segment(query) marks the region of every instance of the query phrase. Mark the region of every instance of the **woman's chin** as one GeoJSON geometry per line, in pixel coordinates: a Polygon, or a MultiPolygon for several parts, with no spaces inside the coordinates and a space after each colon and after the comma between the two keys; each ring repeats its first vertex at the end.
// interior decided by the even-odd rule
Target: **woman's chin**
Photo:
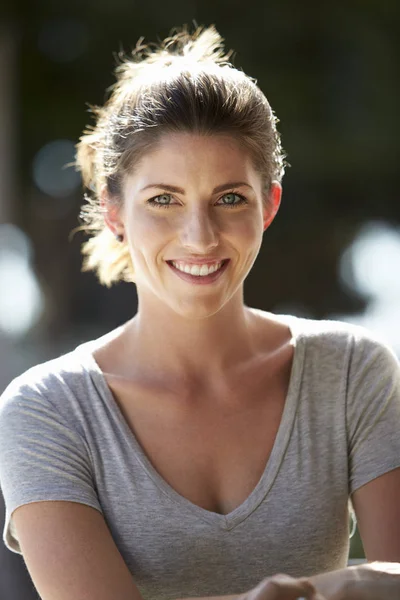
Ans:
{"type": "Polygon", "coordinates": [[[209,298],[190,302],[185,301],[174,304],[173,309],[177,314],[184,318],[192,320],[200,320],[211,317],[220,312],[225,304],[226,303],[209,298]]]}

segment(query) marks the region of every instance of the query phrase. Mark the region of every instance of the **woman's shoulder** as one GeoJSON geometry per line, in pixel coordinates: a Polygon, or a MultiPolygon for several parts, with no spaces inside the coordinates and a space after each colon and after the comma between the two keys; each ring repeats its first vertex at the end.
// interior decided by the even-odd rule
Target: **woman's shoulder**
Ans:
{"type": "Polygon", "coordinates": [[[17,431],[32,430],[41,431],[43,427],[57,428],[66,427],[83,435],[86,422],[92,421],[103,400],[102,385],[101,379],[96,372],[96,365],[90,351],[93,340],[85,343],[64,354],[33,366],[13,379],[0,396],[0,431],[10,430],[17,431]]]}
{"type": "Polygon", "coordinates": [[[33,393],[41,393],[45,387],[63,378],[68,377],[68,375],[79,371],[79,367],[76,360],[74,360],[74,352],[69,352],[58,357],[50,359],[32,366],[13,379],[7,386],[2,395],[2,399],[8,396],[26,392],[33,393]]]}
{"type": "Polygon", "coordinates": [[[65,406],[67,397],[71,398],[72,396],[78,400],[90,391],[91,383],[91,370],[94,368],[90,351],[92,341],[86,342],[63,354],[32,366],[11,380],[0,396],[0,411],[5,411],[7,406],[24,403],[28,405],[29,401],[38,401],[55,406],[65,406]]]}
{"type": "Polygon", "coordinates": [[[328,348],[343,349],[348,348],[356,352],[361,352],[364,350],[371,350],[375,348],[394,354],[393,350],[385,339],[376,333],[363,326],[345,321],[333,319],[316,319],[286,314],[275,314],[253,308],[262,317],[273,322],[282,324],[290,329],[292,336],[294,342],[301,340],[307,343],[309,347],[320,348],[328,348]]]}
{"type": "Polygon", "coordinates": [[[68,386],[76,385],[83,381],[92,371],[96,371],[96,364],[93,357],[93,351],[106,345],[120,334],[122,326],[98,337],[82,342],[72,349],[58,356],[47,360],[32,366],[12,380],[1,395],[1,399],[11,394],[28,392],[41,394],[51,387],[68,386]]]}

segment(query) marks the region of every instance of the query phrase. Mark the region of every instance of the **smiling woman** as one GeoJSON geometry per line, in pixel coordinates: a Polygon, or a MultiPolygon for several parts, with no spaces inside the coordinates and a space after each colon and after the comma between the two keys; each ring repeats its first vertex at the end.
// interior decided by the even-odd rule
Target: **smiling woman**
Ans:
{"type": "MultiPolygon", "coordinates": [[[[81,215],[86,224],[84,228],[96,234],[82,247],[87,258],[83,269],[95,269],[102,283],[109,285],[121,279],[133,281],[134,266],[126,244],[118,246],[104,223],[103,212],[106,203],[98,200],[105,196],[115,205],[120,207],[123,203],[122,187],[127,174],[134,172],[140,161],[160,145],[161,139],[189,133],[207,140],[214,136],[229,136],[230,142],[235,141],[251,158],[254,169],[259,173],[266,203],[272,182],[280,182],[284,172],[284,156],[276,126],[276,119],[266,98],[250,77],[233,67],[228,61],[230,53],[224,54],[222,40],[213,27],[203,31],[199,29],[191,37],[185,30],[166,40],[158,50],[152,52],[138,45],[131,59],[127,58],[116,69],[118,80],[105,107],[93,108],[98,120],[92,132],[82,137],[77,151],[77,166],[82,171],[84,182],[88,190],[81,215]]],[[[184,193],[170,177],[160,179],[160,174],[153,170],[153,176],[144,188],[157,187],[162,191],[184,193]],[[162,180],[166,185],[156,183],[162,180]]],[[[221,176],[215,193],[234,187],[221,176]]],[[[233,182],[239,179],[232,168],[233,182]]]]}
{"type": "Polygon", "coordinates": [[[117,67],[117,82],[105,107],[95,108],[96,124],[79,141],[76,161],[87,191],[81,215],[90,238],[83,246],[84,270],[94,270],[104,286],[123,280],[136,282],[139,307],[132,319],[99,339],[87,341],[67,354],[32,368],[10,383],[0,401],[0,481],[6,504],[4,542],[10,550],[22,554],[42,600],[157,600],[225,596],[242,600],[294,600],[298,598],[363,600],[400,598],[400,549],[400,367],[392,350],[358,326],[271,314],[244,305],[244,282],[258,255],[264,235],[277,214],[281,200],[284,157],[272,108],[254,80],[229,64],[220,36],[213,27],[191,33],[184,29],[152,52],[141,45],[117,67]],[[368,559],[394,563],[348,568],[350,500],[354,507],[368,559]]]}
{"type": "Polygon", "coordinates": [[[238,293],[259,252],[263,232],[272,220],[279,207],[281,188],[276,180],[267,184],[255,168],[251,154],[234,139],[226,134],[181,133],[165,133],[158,139],[156,147],[146,152],[127,175],[121,185],[122,206],[111,201],[108,191],[103,187],[103,205],[108,208],[102,222],[111,230],[123,235],[134,269],[134,276],[142,306],[147,306],[149,293],[153,299],[158,298],[164,307],[169,304],[174,313],[199,318],[213,315],[238,293]],[[192,286],[179,286],[179,279],[188,282],[192,286]],[[153,181],[155,172],[164,183],[153,181]],[[202,294],[200,298],[198,285],[202,285],[202,294]]]}

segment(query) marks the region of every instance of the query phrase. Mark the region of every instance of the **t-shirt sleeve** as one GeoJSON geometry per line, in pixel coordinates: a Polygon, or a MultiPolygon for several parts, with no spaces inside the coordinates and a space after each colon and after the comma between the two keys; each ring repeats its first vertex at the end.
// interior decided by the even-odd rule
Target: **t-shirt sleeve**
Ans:
{"type": "Polygon", "coordinates": [[[349,451],[349,493],[351,494],[360,487],[379,476],[400,466],[400,364],[392,350],[382,342],[366,335],[355,338],[349,371],[347,402],[346,410],[349,451]]]}
{"type": "Polygon", "coordinates": [[[13,511],[21,505],[41,501],[71,501],[86,504],[102,512],[95,489],[90,461],[89,452],[82,436],[71,425],[66,423],[49,400],[35,391],[31,393],[23,385],[23,391],[11,383],[0,399],[0,486],[4,497],[6,510],[3,540],[7,548],[14,552],[22,554],[12,518],[13,511]]]}

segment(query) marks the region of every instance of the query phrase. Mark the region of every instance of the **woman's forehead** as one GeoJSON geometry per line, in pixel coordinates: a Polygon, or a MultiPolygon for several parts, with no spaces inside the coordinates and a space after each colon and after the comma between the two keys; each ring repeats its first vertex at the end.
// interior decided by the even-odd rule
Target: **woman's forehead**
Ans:
{"type": "Polygon", "coordinates": [[[233,188],[245,185],[257,192],[261,190],[261,177],[255,170],[248,154],[234,141],[226,139],[178,137],[170,138],[165,138],[161,145],[152,152],[142,158],[140,162],[125,179],[125,189],[135,194],[143,192],[151,187],[174,191],[183,194],[191,189],[202,190],[206,193],[216,193],[216,188],[233,188]]]}
{"type": "Polygon", "coordinates": [[[174,170],[184,167],[196,166],[197,161],[201,160],[204,167],[208,162],[210,167],[232,169],[237,168],[239,164],[245,166],[250,160],[250,154],[236,138],[227,134],[220,134],[206,135],[184,132],[186,133],[170,133],[163,135],[151,149],[143,155],[133,172],[136,172],[154,168],[155,162],[161,169],[163,165],[174,170]]]}

